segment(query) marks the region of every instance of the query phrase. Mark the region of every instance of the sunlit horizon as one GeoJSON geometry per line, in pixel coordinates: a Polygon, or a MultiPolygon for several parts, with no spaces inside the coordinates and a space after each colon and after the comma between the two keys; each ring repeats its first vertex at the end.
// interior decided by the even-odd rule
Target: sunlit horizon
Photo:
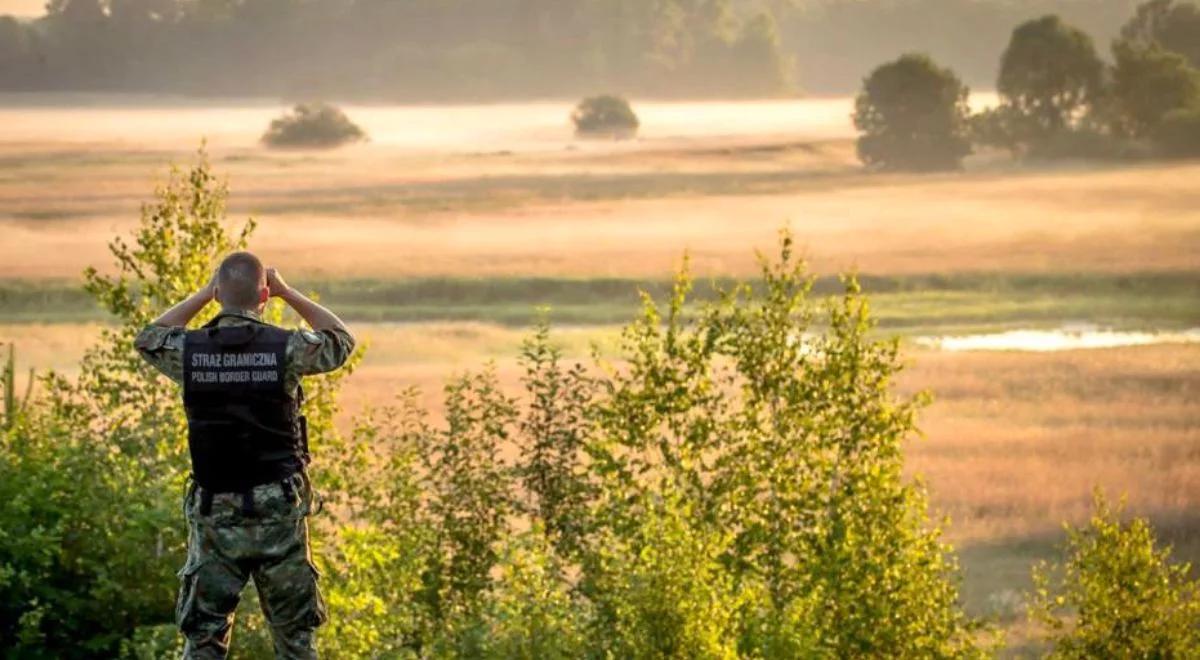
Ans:
{"type": "Polygon", "coordinates": [[[38,17],[45,14],[45,0],[0,0],[0,15],[8,15],[20,17],[38,17]]]}

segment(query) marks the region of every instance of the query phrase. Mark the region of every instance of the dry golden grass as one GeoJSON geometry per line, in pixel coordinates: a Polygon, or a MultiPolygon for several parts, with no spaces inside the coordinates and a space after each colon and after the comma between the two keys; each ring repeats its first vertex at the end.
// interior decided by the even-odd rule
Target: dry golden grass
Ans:
{"type": "Polygon", "coordinates": [[[936,401],[921,418],[928,439],[914,443],[908,451],[910,469],[927,477],[937,508],[953,517],[952,537],[964,541],[979,541],[1055,531],[1062,521],[1082,522],[1090,509],[1090,489],[1101,486],[1114,496],[1127,493],[1131,510],[1149,514],[1177,514],[1200,510],[1200,410],[1194,401],[1200,388],[1200,345],[1178,345],[1047,353],[910,353],[915,362],[902,381],[903,389],[926,388],[935,393],[936,401]]]}
{"type": "MultiPolygon", "coordinates": [[[[253,247],[273,263],[297,275],[390,277],[439,274],[463,276],[509,274],[659,276],[669,272],[683,250],[690,250],[699,273],[744,273],[754,267],[753,248],[772,245],[776,230],[788,222],[820,272],[851,268],[887,274],[980,270],[1063,271],[1125,271],[1193,268],[1200,237],[1200,207],[1194,203],[1200,163],[1116,169],[1066,169],[1019,173],[989,167],[962,174],[928,177],[864,175],[856,171],[849,142],[830,142],[759,151],[751,145],[710,140],[679,145],[655,144],[634,150],[503,154],[423,154],[382,147],[313,156],[279,155],[243,150],[215,151],[216,166],[232,180],[234,218],[253,213],[262,223],[253,247]]],[[[0,144],[0,158],[12,165],[0,181],[0,278],[71,277],[88,264],[109,264],[104,245],[115,233],[130,230],[166,160],[187,154],[102,148],[0,144]]]]}

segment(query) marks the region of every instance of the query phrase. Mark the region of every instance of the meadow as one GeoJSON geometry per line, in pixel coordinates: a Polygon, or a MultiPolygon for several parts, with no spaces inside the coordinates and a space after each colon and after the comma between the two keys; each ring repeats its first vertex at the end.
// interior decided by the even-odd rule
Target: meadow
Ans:
{"type": "Polygon", "coordinates": [[[493,359],[503,382],[514,387],[520,376],[514,359],[527,326],[545,306],[569,357],[612,352],[620,325],[637,310],[639,289],[661,297],[685,251],[704,292],[755,271],[755,249],[770,250],[780,227],[791,227],[816,276],[818,294],[834,292],[837,272],[858,271],[884,334],[901,335],[908,368],[897,386],[902,392],[931,391],[935,400],[919,419],[926,437],[908,445],[908,470],[927,482],[935,512],[946,516],[965,571],[964,593],[970,611],[997,616],[1019,649],[1029,634],[1019,604],[1033,560],[1052,556],[1063,522],[1085,520],[1093,486],[1127,496],[1131,513],[1148,515],[1183,558],[1200,559],[1200,408],[1200,344],[1174,344],[1053,352],[946,352],[920,346],[913,338],[1078,324],[1146,330],[1177,330],[1200,326],[1200,199],[1196,191],[1200,162],[1113,167],[1082,163],[1016,166],[997,153],[972,156],[964,173],[922,176],[864,174],[856,162],[844,114],[848,101],[832,99],[804,105],[662,104],[649,108],[644,138],[634,143],[576,143],[554,122],[565,119],[565,104],[525,107],[527,121],[508,131],[492,130],[488,108],[362,110],[363,124],[378,138],[370,144],[329,153],[267,152],[253,143],[274,107],[125,109],[110,104],[81,112],[60,132],[64,114],[55,108],[8,109],[22,120],[0,130],[0,342],[18,346],[20,368],[70,370],[106,319],[74,285],[84,266],[107,267],[106,242],[136,226],[139,209],[170,162],[188,163],[203,127],[219,116],[226,123],[206,129],[209,158],[230,183],[230,217],[259,222],[252,249],[347,317],[370,350],[346,387],[347,413],[387,401],[403,386],[420,385],[431,408],[447,375],[493,359]],[[727,126],[758,126],[737,134],[727,126]]]}

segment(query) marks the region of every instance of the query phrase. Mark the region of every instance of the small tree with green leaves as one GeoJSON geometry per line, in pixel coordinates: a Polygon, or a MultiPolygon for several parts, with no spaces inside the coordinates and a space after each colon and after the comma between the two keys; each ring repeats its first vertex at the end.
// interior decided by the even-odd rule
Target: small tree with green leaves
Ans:
{"type": "Polygon", "coordinates": [[[675,493],[667,492],[635,504],[636,516],[630,518],[631,526],[601,531],[584,563],[586,590],[597,608],[594,636],[604,657],[630,658],[634,660],[671,659],[722,660],[736,658],[744,594],[722,561],[732,539],[730,532],[698,519],[689,502],[675,493]]]}
{"type": "Polygon", "coordinates": [[[540,524],[535,523],[529,531],[513,533],[503,544],[496,568],[497,582],[484,598],[478,625],[480,656],[518,660],[567,660],[586,657],[596,642],[588,637],[588,627],[592,619],[591,605],[575,592],[566,573],[566,566],[540,524]]]}
{"type": "Polygon", "coordinates": [[[368,411],[357,420],[353,434],[338,438],[336,445],[326,444],[320,459],[328,514],[317,518],[327,533],[318,537],[314,555],[325,576],[324,591],[331,618],[323,633],[325,653],[335,658],[384,657],[419,657],[436,636],[438,627],[434,610],[436,597],[427,586],[435,545],[435,531],[427,504],[422,452],[432,431],[412,389],[400,393],[395,404],[368,411]]]}
{"type": "Polygon", "coordinates": [[[550,326],[544,319],[536,326],[532,335],[522,345],[522,361],[525,371],[523,382],[529,398],[527,411],[520,423],[519,446],[520,451],[516,471],[523,487],[526,513],[544,527],[544,532],[564,557],[574,557],[587,531],[589,513],[587,507],[593,494],[584,463],[585,450],[592,431],[589,415],[596,396],[596,382],[579,363],[566,368],[562,363],[562,351],[550,341],[550,326]]]}
{"type": "Polygon", "coordinates": [[[971,148],[967,137],[968,89],[951,70],[937,66],[927,55],[907,54],[895,61],[878,67],[868,76],[856,101],[854,124],[861,134],[857,142],[858,157],[869,167],[878,169],[928,171],[958,169],[971,148]]]}
{"type": "Polygon", "coordinates": [[[425,443],[421,448],[427,482],[428,505],[436,536],[427,579],[436,619],[442,622],[468,621],[477,614],[483,594],[493,585],[492,571],[498,560],[498,544],[503,538],[516,508],[513,469],[500,452],[513,435],[517,422],[516,403],[501,390],[494,369],[489,368],[479,373],[462,375],[445,386],[446,429],[422,435],[425,443]]]}
{"type": "Polygon", "coordinates": [[[623,331],[622,364],[606,366],[603,398],[597,403],[589,460],[599,490],[594,525],[618,539],[636,540],[654,508],[678,502],[663,513],[688,525],[686,533],[696,539],[731,534],[719,560],[738,591],[758,593],[745,607],[755,615],[738,621],[747,648],[786,648],[800,640],[812,641],[814,651],[842,657],[887,653],[895,657],[970,656],[979,654],[974,637],[978,626],[959,610],[955,562],[927,519],[923,491],[902,477],[902,443],[914,430],[914,415],[922,400],[895,400],[889,386],[899,367],[897,342],[870,339],[871,320],[856,283],[849,279],[844,296],[826,308],[809,298],[812,279],[794,256],[792,238],[785,233],[777,260],[763,259],[759,281],[726,290],[717,302],[687,312],[691,279],[683,272],[663,309],[647,297],[642,315],[623,331]]]}
{"type": "Polygon", "coordinates": [[[1122,522],[1122,507],[1112,508],[1098,491],[1091,520],[1082,528],[1067,527],[1066,562],[1058,566],[1038,565],[1033,572],[1035,588],[1031,601],[1031,618],[1046,627],[1054,658],[1191,658],[1200,646],[1200,584],[1189,577],[1189,565],[1172,563],[1169,548],[1159,547],[1148,521],[1140,518],[1122,522]]]}

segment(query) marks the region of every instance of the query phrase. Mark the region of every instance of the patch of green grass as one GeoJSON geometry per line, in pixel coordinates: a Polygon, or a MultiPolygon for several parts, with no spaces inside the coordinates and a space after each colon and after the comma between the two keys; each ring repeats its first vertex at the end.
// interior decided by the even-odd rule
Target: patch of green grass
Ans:
{"type": "Polygon", "coordinates": [[[67,148],[58,150],[34,152],[21,152],[0,156],[0,169],[4,170],[77,168],[81,169],[119,165],[145,165],[160,166],[187,154],[176,152],[157,150],[108,150],[100,151],[84,148],[75,149],[67,148]]]}
{"type": "Polygon", "coordinates": [[[105,320],[105,314],[80,285],[61,281],[38,281],[9,280],[0,282],[0,321],[13,323],[44,322],[48,323],[105,320]]]}
{"type": "MultiPolygon", "coordinates": [[[[1091,323],[1125,329],[1179,328],[1200,325],[1200,273],[1145,273],[1124,275],[1094,274],[1066,275],[982,274],[895,276],[861,275],[860,280],[882,329],[903,335],[994,330],[1018,327],[1051,327],[1067,323],[1091,323]]],[[[634,316],[640,304],[639,290],[663,301],[670,291],[671,281],[612,278],[561,278],[539,277],[469,278],[435,277],[393,280],[327,280],[300,282],[302,289],[316,292],[349,320],[406,322],[429,321],[479,321],[514,326],[529,325],[545,307],[554,322],[583,325],[619,324],[634,316]]],[[[81,290],[66,282],[0,281],[0,322],[104,320],[103,314],[81,290]]],[[[732,286],[732,279],[698,279],[694,293],[694,300],[712,299],[718,290],[732,286]]],[[[843,286],[835,277],[822,277],[813,284],[815,295],[835,296],[843,286]]]]}
{"type": "Polygon", "coordinates": [[[698,195],[743,195],[764,194],[794,189],[803,183],[832,176],[832,172],[795,171],[773,172],[735,172],[728,172],[528,175],[484,176],[429,182],[291,190],[257,200],[253,205],[254,212],[266,214],[309,213],[328,211],[346,212],[350,209],[366,212],[401,208],[416,212],[455,210],[498,210],[518,207],[532,202],[599,201],[618,199],[652,199],[698,195]]]}

